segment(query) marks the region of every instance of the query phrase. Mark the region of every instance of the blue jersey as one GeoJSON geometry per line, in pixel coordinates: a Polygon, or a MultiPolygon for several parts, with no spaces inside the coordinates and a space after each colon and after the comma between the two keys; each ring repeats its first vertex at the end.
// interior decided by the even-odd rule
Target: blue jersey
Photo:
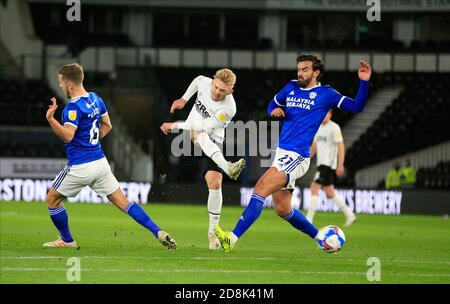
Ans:
{"type": "Polygon", "coordinates": [[[65,144],[67,157],[68,157],[68,165],[76,165],[91,162],[105,157],[100,144],[99,136],[100,116],[108,114],[103,100],[99,96],[92,92],[87,95],[74,98],[70,100],[68,104],[64,109],[62,115],[62,124],[64,125],[68,124],[77,128],[77,129],[71,142],[65,144]]]}
{"type": "Polygon", "coordinates": [[[319,83],[314,87],[306,89],[300,88],[296,80],[292,80],[279,92],[275,95],[272,101],[273,106],[269,105],[269,115],[274,107],[281,107],[285,113],[285,117],[282,123],[282,128],[278,146],[283,149],[296,152],[305,157],[310,157],[310,146],[314,137],[324,118],[329,110],[337,106],[349,111],[358,112],[362,111],[367,97],[368,81],[360,81],[360,88],[357,98],[354,100],[341,94],[329,86],[323,86],[319,83]]]}

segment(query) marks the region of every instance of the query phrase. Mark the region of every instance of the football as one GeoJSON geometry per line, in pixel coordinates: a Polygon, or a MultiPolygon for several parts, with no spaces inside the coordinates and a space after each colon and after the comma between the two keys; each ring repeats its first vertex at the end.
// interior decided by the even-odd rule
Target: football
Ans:
{"type": "Polygon", "coordinates": [[[318,233],[317,240],[318,245],[322,251],[329,253],[336,253],[344,247],[345,241],[345,235],[342,229],[338,227],[333,225],[329,225],[320,229],[318,233]]]}

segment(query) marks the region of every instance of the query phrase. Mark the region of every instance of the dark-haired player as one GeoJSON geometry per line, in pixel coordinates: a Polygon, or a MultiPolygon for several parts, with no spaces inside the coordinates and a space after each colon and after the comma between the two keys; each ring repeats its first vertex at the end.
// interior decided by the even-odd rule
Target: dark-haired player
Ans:
{"type": "Polygon", "coordinates": [[[318,232],[317,228],[307,220],[299,210],[292,208],[291,203],[292,191],[296,180],[304,175],[308,171],[310,160],[310,147],[314,136],[329,110],[336,107],[352,112],[361,112],[364,108],[368,93],[369,81],[371,74],[371,66],[361,59],[358,73],[360,80],[360,86],[355,99],[344,96],[329,86],[322,86],[318,80],[324,71],[324,63],[314,55],[300,55],[297,59],[297,73],[298,79],[290,81],[269,103],[268,112],[270,116],[283,118],[281,134],[275,157],[272,165],[260,178],[255,186],[251,199],[233,231],[223,231],[217,224],[215,231],[224,251],[230,251],[239,239],[257,219],[263,210],[263,205],[266,197],[272,195],[276,213],[297,229],[315,239],[318,232]]]}

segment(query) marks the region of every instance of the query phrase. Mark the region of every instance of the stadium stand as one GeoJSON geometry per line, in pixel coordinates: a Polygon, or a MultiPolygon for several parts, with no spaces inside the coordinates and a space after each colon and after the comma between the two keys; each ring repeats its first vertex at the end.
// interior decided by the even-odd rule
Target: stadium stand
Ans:
{"type": "Polygon", "coordinates": [[[34,130],[31,137],[30,135],[30,131],[26,130],[0,130],[0,157],[31,157],[54,158],[65,158],[64,144],[53,134],[46,130],[38,131],[34,130]]]}
{"type": "Polygon", "coordinates": [[[417,182],[416,187],[419,188],[447,189],[450,189],[450,162],[439,162],[435,167],[429,168],[420,168],[417,172],[417,182]]]}
{"type": "MultiPolygon", "coordinates": [[[[45,119],[45,115],[49,102],[49,98],[54,95],[48,86],[45,81],[37,80],[2,79],[0,83],[0,118],[0,157],[65,157],[64,146],[58,139],[47,127],[47,123],[45,119]]],[[[54,117],[61,117],[61,107],[59,107],[54,117]]]]}
{"type": "MultiPolygon", "coordinates": [[[[28,126],[43,126],[47,124],[45,117],[45,113],[47,109],[50,97],[54,95],[48,86],[45,81],[28,79],[28,80],[5,79],[0,82],[0,94],[2,97],[0,100],[0,117],[1,125],[28,126]]],[[[60,111],[56,113],[55,117],[60,117],[61,109],[57,109],[60,111]]]]}
{"type": "Polygon", "coordinates": [[[450,78],[450,73],[398,73],[392,74],[386,73],[384,77],[386,82],[397,82],[404,83],[406,87],[397,99],[383,113],[367,131],[355,143],[347,152],[346,162],[353,172],[361,168],[430,146],[450,140],[450,133],[445,131],[448,127],[447,124],[450,118],[450,89],[448,85],[450,78]]]}
{"type": "MultiPolygon", "coordinates": [[[[99,5],[86,5],[83,9],[83,23],[66,23],[66,6],[49,3],[29,3],[35,34],[48,46],[68,46],[68,53],[61,53],[60,58],[68,58],[67,55],[78,56],[89,46],[110,46],[116,48],[110,58],[118,57],[116,50],[123,46],[129,46],[129,50],[147,47],[163,48],[168,47],[236,50],[313,51],[371,52],[378,51],[407,54],[412,53],[444,53],[450,51],[450,40],[438,34],[417,40],[402,40],[392,32],[393,26],[397,24],[396,15],[387,15],[382,24],[364,22],[355,28],[352,13],[333,14],[321,12],[320,16],[315,16],[313,11],[310,17],[301,18],[294,12],[285,12],[286,32],[285,43],[277,44],[277,38],[261,35],[265,30],[258,12],[228,10],[218,13],[205,10],[163,9],[148,9],[138,24],[154,25],[143,30],[141,39],[130,29],[133,7],[106,7],[99,5]],[[329,23],[341,26],[318,34],[319,23],[325,29],[329,23]],[[342,34],[334,38],[333,31],[342,34]]],[[[340,182],[352,186],[352,175],[359,169],[403,155],[450,139],[450,134],[444,131],[450,114],[449,87],[450,73],[377,72],[374,68],[371,83],[370,94],[387,84],[398,83],[406,85],[404,91],[360,138],[352,147],[347,147],[346,165],[350,171],[349,178],[340,182]]],[[[44,80],[22,80],[7,79],[0,82],[0,126],[24,127],[47,126],[44,115],[49,97],[54,95],[44,80]]],[[[296,78],[295,68],[288,70],[233,68],[238,76],[234,94],[239,109],[234,120],[250,121],[268,120],[266,107],[269,100],[290,80],[296,78]]],[[[216,69],[209,68],[191,68],[175,66],[152,66],[152,61],[148,65],[155,72],[164,94],[165,108],[158,113],[167,112],[171,102],[181,96],[193,78],[200,74],[212,76],[216,69]]],[[[86,87],[102,88],[107,91],[112,87],[128,88],[130,82],[135,86],[149,86],[147,77],[130,77],[115,60],[115,73],[91,69],[86,71],[86,87]]],[[[332,86],[343,94],[354,98],[358,86],[358,80],[355,71],[326,71],[321,82],[332,86]]],[[[37,142],[11,144],[10,135],[1,134],[2,155],[8,155],[17,148],[20,155],[52,155],[37,142]]],[[[419,14],[418,18],[430,24],[424,31],[438,24],[446,25],[446,14],[419,14]]],[[[343,127],[354,115],[337,109],[332,119],[343,127]]],[[[167,159],[176,174],[183,171],[184,162],[167,159]]],[[[148,74],[140,60],[130,60],[143,76],[148,74]]],[[[190,107],[175,114],[169,120],[185,119],[190,107]]],[[[155,138],[155,146],[168,144],[167,138],[155,138]]],[[[162,117],[158,115],[152,116],[155,126],[162,117]]],[[[186,168],[187,175],[192,175],[192,168],[186,168]]],[[[142,138],[137,141],[148,142],[149,138],[142,138]]],[[[0,60],[3,53],[0,42],[0,60]]],[[[96,60],[93,66],[100,66],[96,60]]]]}

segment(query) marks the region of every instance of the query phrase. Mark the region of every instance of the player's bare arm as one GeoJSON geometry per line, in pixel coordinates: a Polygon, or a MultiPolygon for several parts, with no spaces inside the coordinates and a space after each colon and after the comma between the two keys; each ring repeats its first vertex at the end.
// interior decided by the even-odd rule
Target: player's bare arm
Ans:
{"type": "Polygon", "coordinates": [[[181,98],[174,101],[173,102],[170,111],[170,113],[174,113],[175,111],[176,110],[183,109],[187,102],[187,100],[181,98]]]}
{"type": "Polygon", "coordinates": [[[336,175],[338,176],[342,176],[344,173],[344,168],[345,150],[345,146],[343,142],[339,142],[338,145],[338,164],[336,170],[336,175]]]}
{"type": "Polygon", "coordinates": [[[166,135],[167,135],[174,129],[176,129],[176,123],[168,122],[166,122],[162,124],[160,128],[162,132],[166,135]]]}
{"type": "Polygon", "coordinates": [[[76,130],[76,128],[70,125],[62,125],[54,118],[54,114],[58,106],[57,103],[55,96],[54,98],[51,98],[52,103],[49,107],[46,114],[46,118],[55,134],[62,140],[66,143],[70,143],[73,138],[76,130]]]}
{"type": "Polygon", "coordinates": [[[105,114],[101,116],[100,122],[100,126],[99,130],[100,134],[100,139],[104,138],[112,129],[112,125],[108,114],[105,114]]]}

